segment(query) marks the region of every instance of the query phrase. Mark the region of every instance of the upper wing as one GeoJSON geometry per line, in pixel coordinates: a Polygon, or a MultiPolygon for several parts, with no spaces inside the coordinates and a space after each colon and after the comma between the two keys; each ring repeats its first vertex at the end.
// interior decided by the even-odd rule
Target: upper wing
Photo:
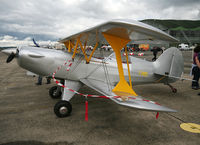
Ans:
{"type": "Polygon", "coordinates": [[[101,42],[99,43],[107,44],[107,42],[103,36],[102,34],[103,32],[112,35],[127,39],[127,36],[128,36],[132,43],[136,43],[134,44],[141,43],[159,43],[178,42],[178,40],[177,39],[158,29],[149,25],[145,24],[141,22],[130,20],[111,20],[113,21],[108,21],[99,25],[96,26],[83,31],[67,37],[59,41],[60,42],[65,43],[70,40],[71,42],[75,42],[78,37],[82,42],[87,41],[87,45],[91,45],[96,43],[96,41],[101,42]],[[124,35],[124,30],[126,30],[127,35],[126,35],[124,35]]]}
{"type": "Polygon", "coordinates": [[[144,110],[154,111],[159,112],[177,112],[177,111],[160,105],[160,104],[157,103],[143,98],[139,96],[135,97],[129,96],[128,99],[124,100],[122,100],[122,98],[117,96],[108,89],[108,88],[106,83],[91,79],[81,79],[80,81],[91,88],[108,97],[112,100],[118,104],[134,108],[144,110]]]}

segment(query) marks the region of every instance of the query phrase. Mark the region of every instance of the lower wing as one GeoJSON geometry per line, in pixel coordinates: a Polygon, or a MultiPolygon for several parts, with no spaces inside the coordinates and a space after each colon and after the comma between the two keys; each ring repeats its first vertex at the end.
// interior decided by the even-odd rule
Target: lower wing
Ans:
{"type": "Polygon", "coordinates": [[[80,81],[84,84],[100,93],[108,97],[113,101],[116,103],[121,105],[130,107],[138,109],[151,111],[160,112],[177,112],[177,111],[166,107],[159,104],[155,102],[145,99],[140,96],[132,96],[126,97],[126,99],[125,100],[120,97],[121,96],[117,96],[111,91],[109,91],[108,86],[107,84],[98,80],[90,79],[81,79],[80,81]]]}

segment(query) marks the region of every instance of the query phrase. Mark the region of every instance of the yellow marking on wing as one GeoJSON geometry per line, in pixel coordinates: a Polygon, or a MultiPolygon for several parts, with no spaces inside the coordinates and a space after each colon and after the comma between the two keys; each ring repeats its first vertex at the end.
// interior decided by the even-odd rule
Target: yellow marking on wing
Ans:
{"type": "Polygon", "coordinates": [[[147,77],[148,76],[148,72],[138,71],[140,72],[138,72],[140,76],[147,77]]]}

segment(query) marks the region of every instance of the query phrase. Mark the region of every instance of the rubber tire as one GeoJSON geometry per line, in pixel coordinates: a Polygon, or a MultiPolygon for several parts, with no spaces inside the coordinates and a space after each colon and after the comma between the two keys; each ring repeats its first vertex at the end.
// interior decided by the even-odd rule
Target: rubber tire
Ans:
{"type": "Polygon", "coordinates": [[[50,88],[49,91],[49,96],[54,99],[57,99],[61,97],[62,93],[63,92],[59,92],[59,94],[58,95],[54,95],[54,91],[57,90],[57,86],[54,86],[50,88]]]}
{"type": "Polygon", "coordinates": [[[61,100],[62,101],[57,102],[54,107],[54,113],[55,113],[57,117],[62,118],[69,116],[70,116],[70,115],[72,111],[72,104],[71,106],[70,102],[61,100]],[[67,112],[65,114],[61,114],[59,110],[60,110],[61,107],[66,107],[67,108],[67,112]]]}

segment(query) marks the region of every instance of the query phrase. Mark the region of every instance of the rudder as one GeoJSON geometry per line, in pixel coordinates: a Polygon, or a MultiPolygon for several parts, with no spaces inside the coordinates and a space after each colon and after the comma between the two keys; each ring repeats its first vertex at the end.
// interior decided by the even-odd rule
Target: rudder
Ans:
{"type": "Polygon", "coordinates": [[[163,52],[163,54],[154,62],[154,66],[155,70],[154,72],[155,74],[164,75],[170,76],[176,78],[180,78],[182,74],[184,69],[184,65],[183,58],[181,51],[174,47],[172,47],[163,52]]]}

